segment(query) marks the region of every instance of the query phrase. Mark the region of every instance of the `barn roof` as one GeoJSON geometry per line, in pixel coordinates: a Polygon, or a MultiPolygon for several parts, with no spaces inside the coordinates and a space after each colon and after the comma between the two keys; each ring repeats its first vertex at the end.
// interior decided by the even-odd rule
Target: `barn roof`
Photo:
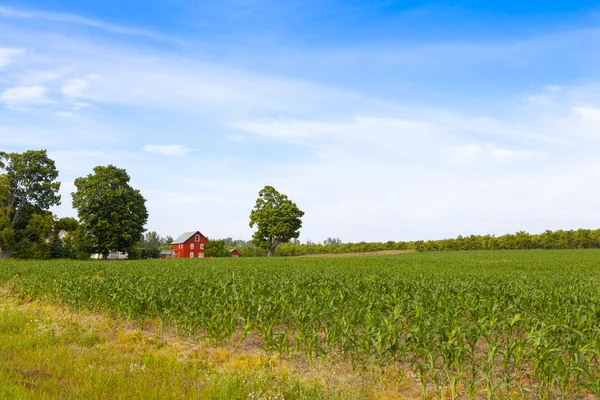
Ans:
{"type": "Polygon", "coordinates": [[[172,244],[182,244],[192,236],[196,234],[197,233],[201,233],[198,231],[192,231],[190,232],[186,232],[181,235],[172,242],[172,244]]]}

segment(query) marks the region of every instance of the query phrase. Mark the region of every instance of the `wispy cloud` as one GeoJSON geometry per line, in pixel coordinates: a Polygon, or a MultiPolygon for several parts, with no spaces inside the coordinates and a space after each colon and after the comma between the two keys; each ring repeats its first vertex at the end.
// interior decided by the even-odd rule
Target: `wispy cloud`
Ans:
{"type": "Polygon", "coordinates": [[[90,86],[87,80],[81,79],[71,79],[66,82],[61,88],[62,93],[66,96],[72,98],[81,97],[84,95],[84,91],[90,86]]]}
{"type": "Polygon", "coordinates": [[[448,151],[450,158],[450,163],[454,165],[469,165],[481,160],[484,155],[484,149],[482,145],[478,144],[464,144],[466,145],[452,146],[448,151]]]}
{"type": "Polygon", "coordinates": [[[0,102],[4,102],[8,105],[18,105],[35,104],[46,103],[49,101],[47,97],[48,88],[41,86],[25,86],[21,87],[8,88],[0,95],[0,102]]]}
{"type": "Polygon", "coordinates": [[[0,68],[5,66],[9,64],[12,60],[15,57],[19,55],[25,54],[26,50],[21,48],[22,49],[4,48],[0,47],[0,68]]]}
{"type": "Polygon", "coordinates": [[[492,158],[497,159],[510,159],[528,157],[534,157],[537,153],[536,151],[528,150],[515,150],[500,148],[492,150],[490,154],[492,158]]]}
{"type": "Polygon", "coordinates": [[[0,7],[0,16],[13,18],[45,20],[65,23],[76,24],[104,30],[115,33],[137,36],[141,36],[156,40],[174,42],[180,42],[180,40],[173,38],[148,30],[132,27],[118,25],[95,19],[87,18],[79,15],[64,13],[58,13],[33,10],[27,10],[5,7],[0,7]]]}
{"type": "Polygon", "coordinates": [[[177,157],[183,157],[191,152],[195,151],[195,150],[183,145],[145,145],[143,150],[150,153],[154,153],[162,155],[177,157]]]}
{"type": "Polygon", "coordinates": [[[30,70],[26,70],[19,73],[16,82],[23,86],[30,86],[44,84],[51,82],[57,79],[61,76],[61,73],[54,71],[49,71],[37,70],[34,69],[30,70]]]}
{"type": "Polygon", "coordinates": [[[59,117],[68,118],[76,116],[76,115],[74,112],[70,111],[58,111],[53,114],[59,117]]]}

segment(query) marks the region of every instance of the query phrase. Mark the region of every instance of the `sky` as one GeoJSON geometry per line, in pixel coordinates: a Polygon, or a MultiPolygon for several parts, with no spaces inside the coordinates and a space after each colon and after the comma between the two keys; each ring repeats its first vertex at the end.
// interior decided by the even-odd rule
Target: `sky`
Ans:
{"type": "Polygon", "coordinates": [[[250,239],[249,215],[261,188],[269,184],[288,196],[305,212],[300,240],[318,242],[334,236],[345,242],[434,239],[477,234],[492,234],[600,227],[600,5],[591,1],[491,1],[430,2],[383,0],[202,0],[89,1],[85,0],[0,0],[0,151],[15,152],[45,148],[60,172],[62,204],[52,210],[58,217],[77,216],[71,205],[74,179],[90,174],[95,166],[113,164],[128,171],[132,184],[146,198],[149,217],[146,229],[175,237],[186,231],[199,230],[209,237],[250,239]]]}

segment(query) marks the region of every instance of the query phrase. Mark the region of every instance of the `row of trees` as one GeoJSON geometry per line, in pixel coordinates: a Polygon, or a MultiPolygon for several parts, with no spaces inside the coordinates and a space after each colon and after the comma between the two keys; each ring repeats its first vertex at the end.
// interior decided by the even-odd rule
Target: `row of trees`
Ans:
{"type": "Polygon", "coordinates": [[[539,234],[532,234],[522,231],[512,234],[508,234],[500,236],[488,235],[473,235],[465,237],[459,236],[454,239],[450,239],[414,242],[416,251],[441,251],[464,250],[506,250],[529,249],[583,249],[600,248],[600,229],[579,229],[577,230],[560,230],[554,231],[548,230],[539,234]]]}
{"type": "Polygon", "coordinates": [[[94,167],[93,173],[75,180],[76,191],[72,193],[73,206],[77,209],[79,221],[63,219],[57,221],[48,209],[60,204],[58,173],[54,161],[48,157],[45,150],[29,150],[23,153],[10,153],[0,152],[0,258],[6,259],[13,255],[22,258],[70,257],[100,253],[105,259],[111,251],[133,252],[142,235],[148,217],[144,197],[129,185],[129,177],[125,170],[111,165],[94,167]],[[60,231],[66,232],[66,236],[60,237],[60,231]]]}
{"type": "MultiPolygon", "coordinates": [[[[60,204],[58,173],[53,160],[48,157],[45,150],[30,150],[23,153],[0,153],[0,258],[7,258],[12,255],[21,258],[86,258],[93,253],[100,253],[105,258],[113,251],[128,252],[131,258],[158,258],[162,249],[168,249],[173,240],[170,236],[162,238],[155,232],[144,233],[148,215],[144,199],[140,192],[129,185],[130,178],[126,171],[111,165],[94,167],[93,173],[75,180],[76,191],[72,193],[73,206],[77,209],[79,221],[72,218],[56,219],[49,211],[50,207],[60,204]]],[[[264,186],[250,215],[250,227],[257,227],[251,242],[228,239],[211,241],[205,248],[205,254],[210,257],[229,256],[228,247],[238,247],[245,257],[266,255],[292,256],[314,254],[347,253],[389,250],[442,251],[455,250],[561,249],[600,248],[600,230],[549,231],[539,234],[531,234],[522,231],[497,237],[493,235],[474,235],[450,239],[408,242],[343,243],[339,238],[329,238],[321,244],[310,243],[300,244],[298,239],[304,213],[284,194],[279,193],[271,186],[264,186]]]]}
{"type": "MultiPolygon", "coordinates": [[[[57,220],[48,209],[60,204],[58,173],[54,161],[48,157],[45,150],[29,150],[23,153],[0,153],[0,257],[6,259],[12,255],[21,258],[47,258],[70,257],[85,258],[94,253],[101,254],[105,260],[112,251],[127,252],[130,258],[158,258],[162,248],[167,248],[173,240],[170,236],[163,239],[154,231],[142,236],[148,216],[144,198],[139,191],[129,185],[130,178],[126,171],[112,165],[95,167],[92,174],[75,179],[76,192],[71,193],[73,206],[77,211],[79,221],[72,219],[67,224],[65,219],[57,220]]],[[[298,237],[304,213],[293,202],[270,186],[266,186],[259,193],[255,206],[250,215],[250,227],[256,226],[257,230],[253,236],[253,243],[271,256],[279,245],[298,237]]],[[[223,240],[214,240],[205,249],[205,255],[215,257],[229,255],[227,245],[236,245],[223,240]]]]}
{"type": "MultiPolygon", "coordinates": [[[[169,237],[163,239],[155,232],[150,232],[143,236],[148,216],[144,198],[139,191],[129,185],[130,178],[126,171],[111,165],[94,167],[93,173],[75,180],[76,191],[71,193],[73,206],[77,210],[79,221],[71,220],[67,227],[64,220],[57,220],[48,209],[60,204],[58,173],[54,161],[48,157],[45,150],[30,150],[23,153],[0,153],[0,257],[6,259],[13,255],[21,258],[86,257],[96,252],[106,259],[110,253],[116,251],[129,253],[130,258],[159,258],[161,249],[169,246],[173,239],[169,237]]],[[[250,226],[257,226],[257,231],[253,236],[254,243],[271,255],[280,244],[298,237],[303,213],[292,201],[269,185],[260,191],[255,207],[250,214],[250,226]]],[[[222,256],[228,253],[225,240],[212,242],[206,250],[206,256],[222,256]]]]}
{"type": "MultiPolygon", "coordinates": [[[[315,243],[309,242],[302,244],[296,240],[278,246],[274,253],[275,256],[299,256],[306,255],[356,253],[392,250],[412,250],[420,252],[435,251],[482,250],[516,250],[539,249],[583,249],[600,248],[600,230],[578,229],[580,230],[562,230],[552,231],[548,230],[539,234],[532,234],[522,231],[516,233],[498,236],[492,235],[476,235],[438,240],[420,241],[403,241],[342,243],[339,238],[329,238],[322,243],[315,243]]],[[[264,251],[259,247],[254,246],[251,242],[247,242],[245,246],[237,246],[243,255],[253,257],[264,256],[264,251]]]]}

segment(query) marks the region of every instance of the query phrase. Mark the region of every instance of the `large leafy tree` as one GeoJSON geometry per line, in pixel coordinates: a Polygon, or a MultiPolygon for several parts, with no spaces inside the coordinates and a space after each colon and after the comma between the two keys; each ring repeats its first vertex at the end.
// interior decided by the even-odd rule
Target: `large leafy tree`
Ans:
{"type": "Polygon", "coordinates": [[[222,240],[211,240],[205,245],[204,252],[205,257],[229,257],[230,253],[225,244],[225,240],[221,239],[222,240]]]}
{"type": "Polygon", "coordinates": [[[163,239],[156,231],[146,232],[146,233],[142,235],[140,242],[138,244],[140,251],[140,257],[145,259],[146,258],[159,258],[160,256],[161,246],[165,243],[165,239],[163,239]]]}
{"type": "Polygon", "coordinates": [[[250,228],[256,225],[258,229],[253,235],[253,242],[258,246],[267,249],[267,255],[272,256],[275,250],[278,245],[299,237],[299,230],[302,225],[301,217],[305,214],[285,194],[281,194],[271,186],[265,186],[260,192],[254,208],[251,212],[250,217],[250,228]]]}
{"type": "Polygon", "coordinates": [[[60,182],[56,181],[58,174],[54,161],[49,158],[45,150],[29,150],[22,153],[10,153],[0,152],[0,257],[6,259],[10,257],[11,251],[23,245],[45,237],[49,226],[51,226],[52,217],[48,210],[52,206],[60,204],[60,182]]]}
{"type": "Polygon", "coordinates": [[[93,251],[102,255],[105,260],[111,251],[130,252],[138,241],[145,230],[144,226],[148,218],[148,214],[145,204],[145,200],[139,191],[129,185],[130,178],[125,170],[111,165],[94,167],[93,174],[75,179],[76,192],[72,193],[73,205],[78,211],[80,226],[86,238],[87,246],[93,251]]]}
{"type": "Polygon", "coordinates": [[[70,233],[74,232],[77,228],[79,224],[78,225],[78,221],[74,218],[70,217],[63,217],[56,221],[54,227],[55,232],[66,231],[64,232],[70,233]]]}

